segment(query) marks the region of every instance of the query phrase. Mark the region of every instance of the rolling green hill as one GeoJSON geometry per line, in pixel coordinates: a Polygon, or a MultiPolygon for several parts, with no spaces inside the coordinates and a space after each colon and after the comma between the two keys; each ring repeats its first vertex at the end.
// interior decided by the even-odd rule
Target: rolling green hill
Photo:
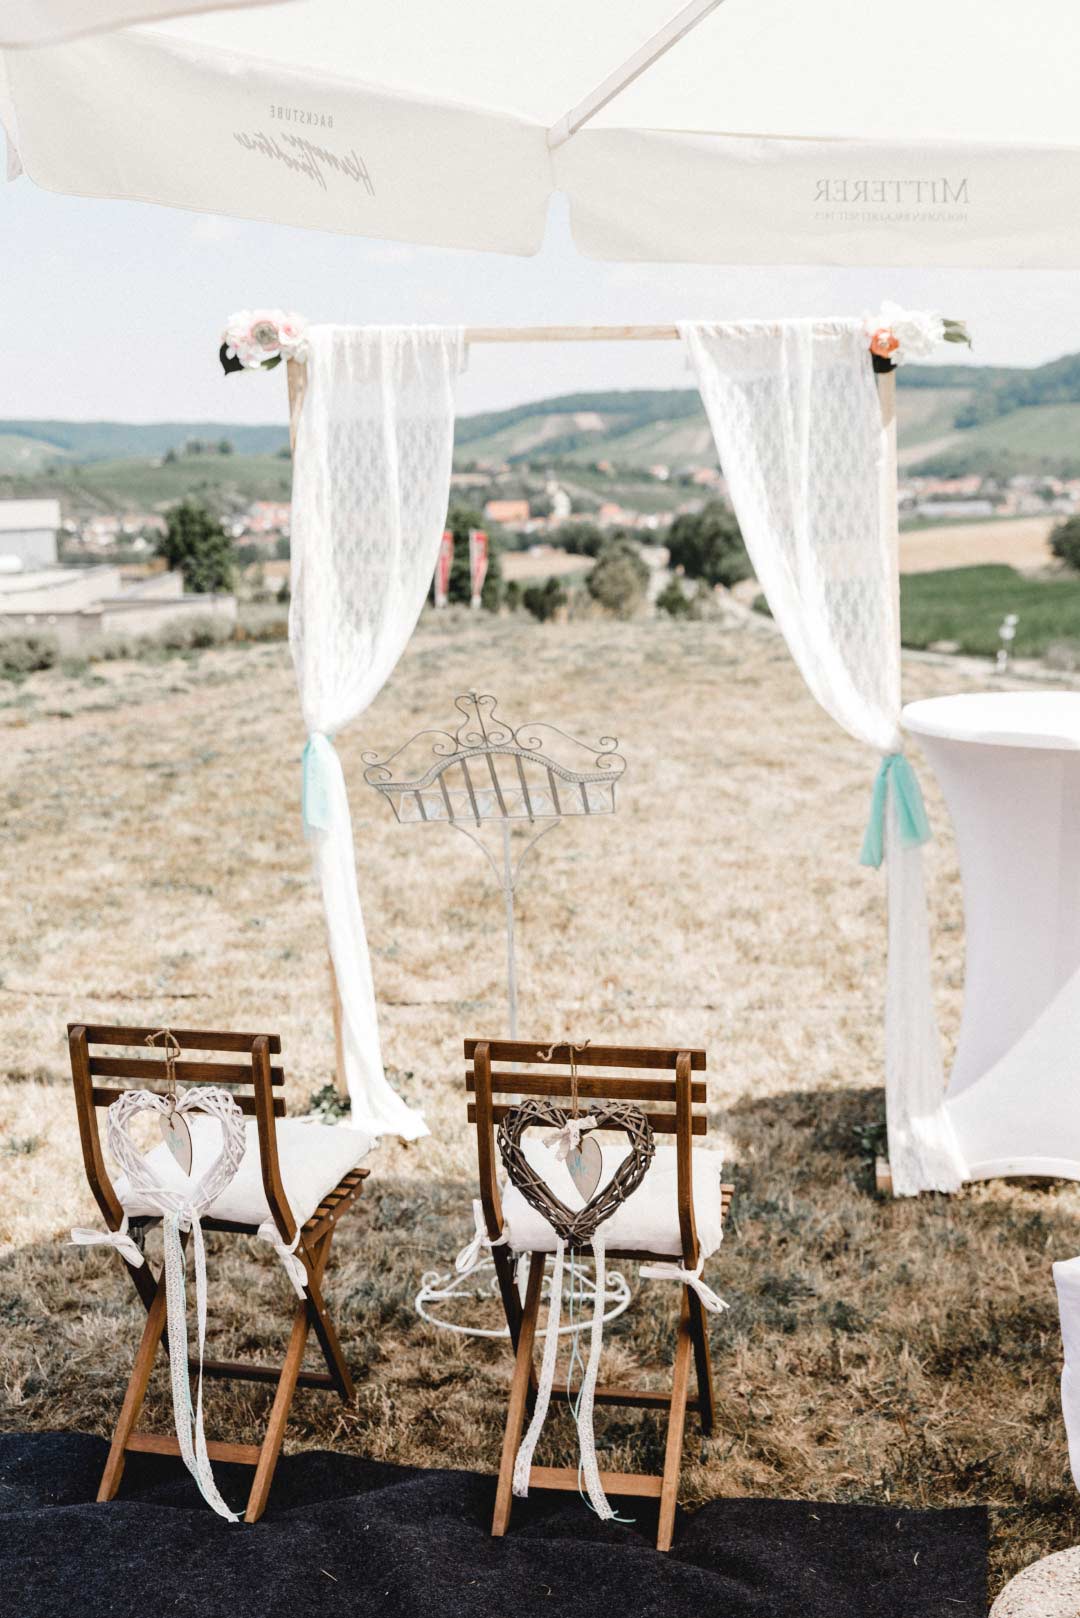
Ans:
{"type": "MultiPolygon", "coordinates": [[[[48,420],[0,420],[0,497],[58,494],[67,513],[160,507],[187,494],[203,496],[220,509],[240,508],[252,499],[287,497],[290,483],[286,429],[281,425],[249,426],[214,422],[137,424],[48,420]],[[184,453],[194,439],[212,448],[205,454],[184,453]],[[215,448],[226,439],[235,453],[220,455],[215,448]]],[[[657,484],[643,470],[659,463],[676,470],[715,463],[715,452],[697,389],[579,392],[458,420],[454,461],[459,468],[496,463],[557,469],[563,483],[598,481],[596,498],[620,498],[620,490],[593,471],[597,461],[611,462],[638,509],[662,508],[676,501],[676,485],[657,484]]],[[[1028,369],[973,365],[909,366],[898,371],[900,460],[907,469],[940,473],[967,471],[1080,473],[1080,354],[1028,369]]]]}
{"type": "Polygon", "coordinates": [[[182,456],[168,463],[156,457],[93,461],[80,464],[51,463],[46,469],[10,474],[0,460],[0,499],[59,496],[65,517],[129,511],[153,511],[187,496],[199,497],[218,512],[240,511],[256,499],[289,500],[291,489],[291,462],[279,456],[235,453],[227,456],[213,455],[182,456]]]}
{"type": "Polygon", "coordinates": [[[274,424],[252,426],[213,422],[136,424],[117,422],[73,422],[57,420],[0,420],[0,471],[11,470],[14,456],[31,471],[47,463],[84,462],[161,457],[171,450],[179,452],[193,439],[213,444],[227,438],[238,454],[273,454],[288,444],[287,428],[274,424]]]}

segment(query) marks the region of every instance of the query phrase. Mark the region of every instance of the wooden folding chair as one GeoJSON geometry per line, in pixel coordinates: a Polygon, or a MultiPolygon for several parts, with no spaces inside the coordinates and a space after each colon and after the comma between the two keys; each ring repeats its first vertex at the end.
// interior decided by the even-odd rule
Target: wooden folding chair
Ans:
{"type": "MultiPolygon", "coordinates": [[[[577,1094],[584,1100],[616,1100],[650,1104],[646,1111],[655,1134],[675,1134],[679,1253],[609,1247],[608,1258],[672,1263],[694,1271],[700,1258],[693,1190],[693,1138],[706,1133],[706,1083],[690,1076],[706,1068],[705,1050],[669,1047],[626,1047],[589,1044],[577,1057],[577,1094]],[[648,1076],[631,1077],[589,1073],[592,1068],[643,1071],[648,1076]]],[[[697,1293],[683,1284],[670,1394],[642,1387],[597,1387],[595,1404],[669,1410],[664,1467],[662,1475],[600,1472],[604,1492],[659,1499],[658,1550],[667,1551],[672,1543],[686,1411],[696,1411],[705,1437],[713,1431],[715,1410],[705,1309],[697,1293]],[[691,1353],[695,1364],[697,1397],[688,1392],[691,1353]]],[[[497,1239],[504,1229],[495,1128],[510,1108],[495,1096],[565,1098],[572,1093],[567,1059],[546,1062],[542,1053],[560,1054],[559,1043],[466,1039],[466,1089],[474,1095],[467,1114],[476,1123],[481,1197],[488,1237],[497,1239]],[[539,1068],[495,1069],[493,1063],[539,1063],[539,1068]]],[[[491,1249],[515,1355],[492,1527],[494,1537],[506,1533],[511,1512],[513,1471],[526,1414],[537,1388],[533,1360],[546,1251],[531,1251],[523,1303],[514,1281],[515,1257],[507,1245],[491,1249]]],[[[535,1487],[578,1491],[579,1469],[533,1466],[529,1478],[535,1487]]],[[[722,1217],[727,1218],[733,1187],[720,1186],[722,1217]]],[[[567,1402],[573,1395],[567,1384],[556,1381],[552,1396],[567,1402]]]]}
{"type": "MultiPolygon", "coordinates": [[[[321,1289],[336,1221],[357,1201],[369,1169],[356,1164],[319,1195],[318,1205],[301,1221],[297,1252],[307,1271],[306,1296],[295,1308],[284,1362],[280,1367],[236,1361],[205,1360],[203,1376],[274,1383],[275,1391],[264,1440],[260,1446],[207,1442],[209,1459],[252,1466],[255,1470],[244,1519],[255,1522],[265,1509],[296,1387],[334,1389],[346,1403],[354,1397],[354,1383],[321,1289]],[[326,1373],[301,1369],[309,1330],[314,1330],[327,1365],[326,1373]]],[[[170,1030],[181,1050],[198,1052],[200,1060],[177,1059],[173,1076],[179,1084],[212,1084],[231,1089],[241,1111],[256,1118],[262,1190],[270,1216],[284,1243],[291,1243],[298,1230],[283,1181],[276,1120],[285,1116],[285,1099],[274,1091],[284,1083],[284,1070],[270,1061],[281,1049],[278,1035],[170,1030]],[[232,1053],[233,1060],[208,1060],[205,1053],[232,1053]]],[[[68,1024],[69,1048],[83,1158],[90,1187],[109,1229],[119,1229],[125,1210],[104,1164],[97,1114],[129,1088],[165,1090],[166,1065],[160,1048],[149,1049],[145,1042],[156,1030],[136,1027],[68,1024]],[[94,1047],[136,1047],[138,1054],[91,1054],[94,1047]]],[[[181,1454],[177,1437],[135,1430],[160,1342],[167,1349],[165,1272],[154,1278],[148,1263],[138,1268],[124,1261],[148,1314],[96,1499],[110,1501],[118,1491],[127,1452],[181,1454]]],[[[254,1234],[266,1211],[248,1220],[202,1216],[203,1229],[254,1234]]],[[[153,1218],[131,1217],[128,1230],[139,1244],[153,1218]]],[[[310,1146],[318,1151],[317,1133],[311,1134],[310,1146]]]]}

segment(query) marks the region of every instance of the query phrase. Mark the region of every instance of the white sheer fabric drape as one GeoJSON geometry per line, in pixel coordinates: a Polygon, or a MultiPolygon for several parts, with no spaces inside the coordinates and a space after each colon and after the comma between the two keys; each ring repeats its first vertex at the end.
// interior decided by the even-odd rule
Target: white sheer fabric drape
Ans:
{"type": "MultiPolygon", "coordinates": [[[[891,762],[902,751],[896,519],[881,414],[861,320],[731,324],[681,324],[680,333],[698,380],[723,469],[749,554],[770,609],[813,695],[842,727],[891,762]]],[[[944,1103],[944,1077],[931,982],[926,902],[920,846],[900,836],[896,781],[882,780],[889,898],[889,971],[886,1010],[886,1093],[890,1158],[896,1194],[955,1189],[963,1179],[963,1165],[944,1103]]]]}
{"type": "Polygon", "coordinates": [[[383,1073],[370,960],[358,892],[352,826],[345,780],[332,737],[370,705],[388,678],[413,631],[432,578],[447,511],[454,430],[454,384],[466,355],[462,328],[341,328],[311,327],[306,395],[297,433],[293,479],[291,643],[308,741],[304,759],[304,818],[325,908],[330,949],[340,995],[345,1068],[355,1127],[412,1138],[428,1132],[422,1118],[397,1096],[383,1073]]]}

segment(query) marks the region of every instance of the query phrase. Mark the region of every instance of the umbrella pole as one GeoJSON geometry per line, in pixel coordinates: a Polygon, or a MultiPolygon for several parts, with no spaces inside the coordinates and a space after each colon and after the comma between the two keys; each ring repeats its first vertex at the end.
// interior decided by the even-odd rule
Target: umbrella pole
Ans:
{"type": "MultiPolygon", "coordinates": [[[[335,1088],[344,1098],[348,1093],[344,1055],[341,997],[333,960],[328,949],[327,954],[335,1047],[335,1088]]],[[[307,384],[307,366],[290,359],[287,363],[290,439],[290,451],[295,454],[297,430],[307,384]]]]}

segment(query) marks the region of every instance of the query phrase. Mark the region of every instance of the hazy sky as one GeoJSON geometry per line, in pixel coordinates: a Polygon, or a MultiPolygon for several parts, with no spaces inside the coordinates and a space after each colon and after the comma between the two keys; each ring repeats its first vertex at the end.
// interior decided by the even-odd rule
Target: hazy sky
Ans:
{"type": "MultiPolygon", "coordinates": [[[[0,187],[0,417],[283,421],[285,388],[280,373],[223,377],[215,357],[221,325],[234,308],[258,305],[294,307],[313,321],[486,323],[649,322],[688,317],[723,318],[862,313],[886,297],[969,320],[981,362],[1026,365],[1080,349],[1080,277],[1076,273],[705,268],[600,264],[580,257],[571,246],[563,209],[555,203],[544,250],[532,260],[417,248],[195,215],[148,205],[77,199],[48,194],[24,179],[0,187]]],[[[475,348],[458,396],[461,414],[577,389],[690,385],[674,344],[475,348]]]]}

